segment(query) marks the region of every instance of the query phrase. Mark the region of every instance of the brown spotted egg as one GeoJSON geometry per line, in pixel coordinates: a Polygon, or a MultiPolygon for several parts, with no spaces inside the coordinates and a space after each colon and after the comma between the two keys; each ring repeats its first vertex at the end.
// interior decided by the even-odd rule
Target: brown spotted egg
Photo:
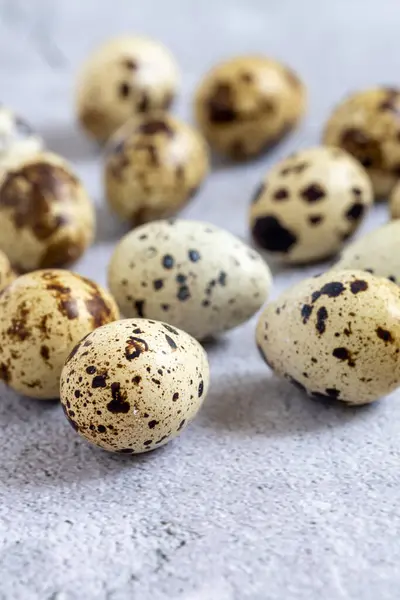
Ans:
{"type": "Polygon", "coordinates": [[[304,113],[306,104],[306,93],[304,85],[295,73],[285,65],[269,58],[258,56],[242,56],[231,59],[216,66],[204,77],[197,90],[195,100],[195,112],[198,125],[212,147],[221,153],[236,159],[242,159],[256,155],[272,146],[297,125],[304,113]]]}
{"type": "Polygon", "coordinates": [[[156,110],[168,110],[176,94],[179,81],[179,72],[175,61],[167,48],[155,41],[144,37],[124,36],[109,41],[93,53],[84,65],[79,78],[77,94],[77,107],[80,123],[89,135],[100,141],[105,141],[132,116],[139,114],[147,114],[156,110]]]}
{"type": "Polygon", "coordinates": [[[370,403],[389,393],[400,385],[400,290],[394,283],[366,272],[354,270],[346,271],[328,272],[319,277],[304,280],[283,294],[274,302],[267,305],[260,317],[257,328],[256,338],[261,354],[272,370],[315,398],[330,401],[337,400],[353,405],[370,403]]]}
{"type": "Polygon", "coordinates": [[[209,367],[206,354],[200,344],[186,333],[167,324],[139,318],[118,321],[100,328],[89,335],[74,348],[66,362],[61,376],[61,401],[67,418],[75,430],[89,441],[109,451],[131,454],[146,452],[159,447],[180,434],[196,415],[206,396],[209,385],[209,367]]]}
{"type": "Polygon", "coordinates": [[[36,134],[30,125],[22,118],[9,108],[5,106],[0,106],[0,165],[11,158],[33,155],[41,151],[44,147],[44,143],[40,136],[36,134]]]}
{"type": "Polygon", "coordinates": [[[155,221],[135,229],[122,239],[115,250],[110,263],[108,273],[109,286],[125,317],[143,317],[164,320],[186,331],[198,339],[210,337],[237,326],[252,317],[267,299],[271,282],[271,275],[268,267],[259,255],[230,233],[208,223],[185,220],[155,221]]]}
{"type": "Polygon", "coordinates": [[[301,151],[278,163],[272,168],[254,194],[250,210],[250,226],[254,241],[259,246],[281,261],[287,263],[305,263],[324,259],[338,252],[348,238],[355,232],[373,201],[371,184],[365,171],[353,157],[339,149],[324,147],[316,147],[301,151]]]}
{"type": "Polygon", "coordinates": [[[400,221],[396,220],[388,223],[370,232],[356,240],[345,248],[341,254],[339,261],[333,267],[334,270],[341,270],[354,269],[366,271],[381,277],[385,277],[394,282],[400,285],[400,259],[399,255],[400,233],[400,221]]]}
{"type": "Polygon", "coordinates": [[[338,146],[349,152],[365,167],[372,181],[374,192],[377,198],[387,198],[400,176],[400,89],[389,87],[377,87],[354,93],[345,99],[335,109],[327,122],[323,136],[323,142],[329,145],[338,146]]]}
{"type": "Polygon", "coordinates": [[[40,268],[67,266],[79,258],[91,243],[94,235],[94,211],[86,190],[65,161],[55,154],[43,153],[10,162],[0,173],[0,249],[6,253],[12,265],[20,272],[25,272],[40,268]]]}
{"type": "Polygon", "coordinates": [[[0,293],[0,379],[16,391],[27,396],[43,399],[51,399],[59,397],[59,385],[62,368],[66,358],[78,341],[97,327],[115,320],[119,317],[117,306],[111,296],[102,288],[90,280],[66,270],[41,270],[20,276],[0,293]]]}
{"type": "Polygon", "coordinates": [[[112,139],[108,149],[105,172],[105,183],[108,200],[112,209],[124,219],[130,220],[134,224],[139,224],[156,219],[169,217],[178,212],[197,192],[208,172],[209,165],[207,148],[201,136],[195,129],[171,116],[158,114],[131,121],[119,130],[112,139]]]}
{"type": "Polygon", "coordinates": [[[0,250],[0,292],[6,287],[15,279],[16,275],[12,269],[9,261],[6,255],[0,250]]]}

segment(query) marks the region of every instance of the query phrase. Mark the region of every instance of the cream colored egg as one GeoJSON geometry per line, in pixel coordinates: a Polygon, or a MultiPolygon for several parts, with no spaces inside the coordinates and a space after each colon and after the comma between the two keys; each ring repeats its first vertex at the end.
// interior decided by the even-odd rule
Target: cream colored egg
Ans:
{"type": "Polygon", "coordinates": [[[198,132],[188,125],[170,116],[158,114],[129,122],[111,140],[108,150],[105,171],[105,183],[107,198],[112,209],[122,218],[137,224],[174,215],[195,195],[208,172],[209,164],[207,149],[204,141],[198,132]]]}
{"type": "Polygon", "coordinates": [[[365,171],[353,157],[338,148],[316,147],[298,152],[274,166],[254,194],[250,211],[250,226],[255,243],[281,261],[287,263],[306,263],[324,259],[338,252],[349,237],[355,232],[373,201],[371,184],[365,171]]]}
{"type": "Polygon", "coordinates": [[[206,397],[209,385],[209,367],[206,354],[202,347],[186,333],[163,323],[140,318],[123,320],[101,327],[81,341],[73,350],[64,367],[61,379],[61,401],[67,418],[76,431],[89,441],[109,451],[132,454],[149,451],[159,447],[180,434],[195,416],[206,397]]]}
{"type": "Polygon", "coordinates": [[[6,255],[0,250],[0,292],[6,287],[15,279],[16,275],[12,269],[9,261],[6,255]]]}
{"type": "Polygon", "coordinates": [[[354,270],[346,271],[328,272],[319,277],[304,280],[283,294],[274,302],[267,305],[260,317],[257,328],[256,337],[260,351],[270,368],[316,398],[330,401],[337,400],[353,405],[370,403],[389,393],[400,385],[400,290],[394,283],[366,272],[354,270]]]}
{"type": "Polygon", "coordinates": [[[0,249],[6,253],[14,267],[21,272],[50,267],[64,267],[76,261],[93,241],[95,219],[93,206],[83,185],[73,172],[68,164],[59,156],[48,153],[33,155],[8,162],[0,176],[0,249]]]}
{"type": "Polygon", "coordinates": [[[115,320],[119,317],[117,306],[109,293],[90,280],[69,271],[61,270],[41,270],[20,276],[0,294],[0,379],[16,391],[27,396],[43,399],[51,399],[59,397],[59,385],[62,368],[66,358],[78,341],[98,327],[115,320]]]}
{"type": "Polygon", "coordinates": [[[333,267],[334,270],[355,269],[366,271],[381,277],[385,277],[394,282],[400,285],[400,221],[396,220],[388,223],[370,232],[356,240],[344,249],[339,260],[333,267]]]}
{"type": "Polygon", "coordinates": [[[304,85],[295,73],[282,63],[262,56],[240,56],[216,65],[202,80],[197,90],[195,98],[195,113],[198,124],[206,138],[214,149],[235,159],[242,159],[256,155],[272,146],[297,125],[305,112],[306,102],[306,91],[304,85]]]}
{"type": "Polygon", "coordinates": [[[400,140],[399,136],[400,124],[400,89],[389,87],[376,87],[354,93],[343,100],[335,109],[327,122],[323,136],[323,142],[328,145],[339,146],[353,155],[366,169],[371,179],[376,197],[387,199],[400,176],[400,140]]]}
{"type": "Polygon", "coordinates": [[[77,105],[78,117],[83,127],[89,135],[100,141],[105,141],[132,116],[169,108],[176,94],[179,83],[179,73],[175,60],[167,48],[158,42],[144,37],[125,36],[108,41],[91,55],[83,67],[79,77],[77,93],[77,105]]]}
{"type": "Polygon", "coordinates": [[[184,220],[154,222],[135,229],[122,239],[114,251],[108,270],[109,286],[123,314],[128,317],[143,317],[163,320],[186,331],[198,339],[204,339],[235,327],[249,319],[260,308],[267,298],[271,283],[271,275],[268,267],[259,255],[230,233],[208,223],[184,220]]]}
{"type": "Polygon", "coordinates": [[[4,106],[0,106],[0,167],[5,160],[33,155],[41,151],[44,146],[44,142],[40,136],[36,134],[30,125],[23,119],[8,107],[4,106]]]}

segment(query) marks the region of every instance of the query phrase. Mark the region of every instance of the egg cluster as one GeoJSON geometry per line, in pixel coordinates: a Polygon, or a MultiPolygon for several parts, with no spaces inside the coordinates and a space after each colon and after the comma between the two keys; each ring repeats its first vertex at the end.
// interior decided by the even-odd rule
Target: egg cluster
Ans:
{"type": "Polygon", "coordinates": [[[169,114],[179,85],[179,70],[172,55],[161,44],[147,38],[125,37],[109,41],[91,56],[80,73],[76,98],[77,117],[85,132],[104,147],[104,189],[110,208],[133,228],[115,247],[108,269],[109,292],[87,278],[66,269],[92,244],[96,227],[93,204],[83,184],[67,161],[47,150],[41,137],[12,110],[0,106],[0,379],[17,392],[38,399],[60,399],[67,420],[81,436],[106,450],[129,454],[154,450],[179,434],[197,414],[207,394],[211,378],[206,351],[200,343],[249,321],[267,301],[273,278],[264,257],[284,265],[306,264],[340,255],[338,261],[320,276],[304,280],[264,306],[256,330],[256,344],[269,368],[315,398],[354,405],[372,402],[400,386],[400,265],[398,246],[400,233],[400,139],[400,90],[380,87],[353,94],[335,109],[323,132],[322,145],[300,150],[274,165],[254,190],[249,206],[249,232],[261,254],[228,232],[208,222],[172,218],[195,196],[210,170],[209,148],[233,160],[249,159],[272,147],[297,126],[305,112],[307,101],[304,83],[290,67],[264,56],[240,56],[217,65],[203,77],[193,101],[197,129],[169,114]],[[389,198],[391,222],[344,247],[346,241],[356,232],[375,199],[389,198]]]}

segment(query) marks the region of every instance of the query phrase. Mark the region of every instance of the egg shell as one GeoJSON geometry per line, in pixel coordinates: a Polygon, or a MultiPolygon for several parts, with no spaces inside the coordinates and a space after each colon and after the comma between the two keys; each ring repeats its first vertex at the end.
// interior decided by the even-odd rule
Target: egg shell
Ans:
{"type": "Polygon", "coordinates": [[[370,232],[356,240],[345,248],[342,253],[338,262],[333,266],[333,270],[350,270],[354,269],[367,271],[380,277],[384,277],[400,285],[400,221],[392,221],[370,232]]]}
{"type": "Polygon", "coordinates": [[[209,367],[206,353],[196,340],[186,333],[161,322],[150,321],[146,319],[126,319],[101,327],[89,335],[74,348],[63,369],[61,380],[61,401],[67,418],[75,430],[89,441],[109,451],[132,454],[149,451],[161,446],[181,433],[197,413],[207,394],[209,383],[209,367]]]}
{"type": "Polygon", "coordinates": [[[304,114],[306,105],[306,92],[303,84],[295,73],[285,65],[272,59],[261,56],[242,56],[233,58],[217,65],[202,79],[195,96],[195,114],[198,125],[213,148],[219,152],[235,159],[247,158],[258,154],[276,143],[295,127],[304,114]]]}
{"type": "Polygon", "coordinates": [[[114,251],[108,270],[109,286],[125,317],[143,317],[164,320],[186,331],[198,339],[204,339],[235,327],[249,319],[265,302],[271,285],[271,275],[268,267],[261,257],[232,234],[208,223],[184,220],[154,222],[135,229],[122,239],[114,251]]]}
{"type": "Polygon", "coordinates": [[[19,157],[33,155],[41,151],[45,145],[42,139],[25,120],[8,107],[4,106],[0,106],[0,168],[4,161],[11,159],[15,159],[19,157]]]}
{"type": "Polygon", "coordinates": [[[179,83],[179,74],[177,65],[169,50],[159,43],[149,38],[129,36],[123,36],[109,41],[93,52],[82,68],[78,79],[77,92],[77,106],[78,118],[82,126],[90,136],[101,142],[105,141],[132,116],[139,114],[146,114],[158,110],[167,110],[173,102],[179,83]]]}
{"type": "Polygon", "coordinates": [[[375,195],[378,199],[387,198],[400,176],[400,140],[399,136],[400,118],[400,90],[392,87],[377,87],[356,92],[347,97],[335,108],[326,125],[323,136],[323,143],[330,145],[339,146],[353,155],[367,170],[372,182],[375,195]]]}
{"type": "Polygon", "coordinates": [[[59,397],[59,386],[61,371],[66,358],[78,341],[96,328],[119,318],[118,308],[109,293],[90,280],[69,271],[48,269],[37,271],[20,276],[0,294],[0,379],[16,391],[27,396],[43,399],[51,399],[59,397]]]}
{"type": "Polygon", "coordinates": [[[256,339],[262,356],[275,373],[284,377],[315,398],[330,401],[338,400],[353,405],[370,403],[389,393],[400,385],[400,289],[393,283],[365,272],[355,270],[328,272],[319,277],[304,280],[280,296],[275,302],[268,304],[261,315],[257,326],[256,339]]]}
{"type": "Polygon", "coordinates": [[[59,156],[48,153],[43,153],[13,161],[0,171],[0,249],[6,253],[14,267],[22,273],[40,268],[63,267],[72,263],[80,257],[93,240],[95,221],[93,206],[84,187],[66,162],[59,156]]]}
{"type": "Polygon", "coordinates": [[[105,184],[108,201],[112,209],[123,218],[139,224],[159,218],[164,218],[174,215],[196,194],[208,171],[209,167],[207,148],[200,134],[190,126],[168,115],[155,114],[144,118],[131,120],[114,136],[108,147],[105,171],[105,184]]]}
{"type": "Polygon", "coordinates": [[[400,219],[400,182],[398,182],[394,187],[390,196],[389,205],[390,215],[392,219],[400,219]]]}
{"type": "Polygon", "coordinates": [[[295,153],[272,168],[255,192],[250,209],[250,226],[255,243],[282,262],[294,264],[312,262],[326,258],[338,252],[349,237],[356,231],[373,201],[371,184],[365,171],[354,158],[338,148],[316,147],[295,153]]]}

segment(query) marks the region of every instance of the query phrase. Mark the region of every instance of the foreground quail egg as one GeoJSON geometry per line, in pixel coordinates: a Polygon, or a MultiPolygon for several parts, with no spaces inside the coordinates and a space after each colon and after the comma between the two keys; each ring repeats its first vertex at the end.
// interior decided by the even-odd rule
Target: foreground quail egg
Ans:
{"type": "Polygon", "coordinates": [[[400,241],[400,221],[396,220],[388,223],[372,231],[361,237],[345,248],[340,257],[340,260],[334,265],[333,270],[339,270],[356,269],[366,271],[378,276],[386,278],[400,285],[400,255],[399,251],[400,241]]]}
{"type": "Polygon", "coordinates": [[[352,405],[369,403],[387,394],[400,385],[400,289],[393,283],[365,272],[355,270],[347,271],[328,272],[319,277],[304,280],[279,297],[276,301],[267,305],[258,322],[256,337],[260,351],[270,368],[316,398],[341,401],[352,405]]]}
{"type": "Polygon", "coordinates": [[[137,120],[133,120],[121,129],[112,140],[109,147],[105,172],[106,191],[111,208],[124,219],[130,220],[137,224],[173,215],[178,211],[196,194],[208,171],[208,153],[202,137],[190,126],[170,116],[157,114],[137,120]]]}
{"type": "Polygon", "coordinates": [[[244,56],[231,59],[214,67],[205,77],[198,88],[195,99],[195,111],[198,124],[210,144],[214,149],[235,159],[247,158],[258,154],[280,140],[288,132],[295,127],[304,114],[306,102],[306,92],[303,84],[293,71],[281,63],[263,56],[244,56]]]}
{"type": "Polygon", "coordinates": [[[84,66],[80,75],[77,94],[77,107],[79,120],[88,134],[100,141],[105,141],[132,116],[169,108],[176,94],[179,80],[178,68],[173,57],[165,47],[156,41],[142,37],[127,36],[113,39],[94,52],[84,66]]]}
{"type": "Polygon", "coordinates": [[[159,447],[178,435],[195,416],[207,394],[209,383],[209,368],[206,353],[200,345],[186,333],[161,322],[150,321],[145,319],[127,319],[99,328],[84,339],[74,348],[63,369],[61,380],[61,401],[67,418],[76,431],[89,441],[109,451],[131,454],[149,451],[159,447]]]}
{"type": "Polygon", "coordinates": [[[387,198],[400,176],[400,90],[383,87],[378,87],[355,93],[345,99],[333,112],[325,127],[323,138],[325,144],[339,146],[353,155],[366,169],[372,181],[374,191],[376,198],[387,198]]]}
{"type": "Polygon", "coordinates": [[[56,155],[48,153],[43,153],[21,159],[11,163],[2,172],[0,178],[0,249],[6,253],[14,267],[23,272],[39,268],[67,266],[79,258],[92,241],[94,233],[94,211],[86,190],[65,161],[56,155]]]}
{"type": "Polygon", "coordinates": [[[24,156],[33,155],[41,151],[44,146],[43,140],[36,134],[28,123],[10,109],[4,106],[0,106],[0,164],[8,160],[24,156]]]}
{"type": "Polygon", "coordinates": [[[0,294],[0,379],[16,391],[27,396],[43,399],[51,399],[59,397],[59,385],[61,372],[65,359],[79,340],[99,326],[115,320],[119,317],[118,310],[112,297],[102,288],[86,278],[65,270],[41,270],[20,276],[0,294]]]}
{"type": "Polygon", "coordinates": [[[390,214],[392,219],[400,219],[400,182],[395,185],[395,186],[390,196],[390,200],[389,204],[390,214]]]}
{"type": "Polygon", "coordinates": [[[283,262],[290,263],[306,263],[326,258],[336,253],[359,226],[367,210],[373,202],[371,185],[365,171],[355,159],[342,150],[324,147],[318,147],[301,151],[275,165],[255,192],[250,210],[250,226],[254,240],[258,246],[268,251],[283,262]]]}
{"type": "Polygon", "coordinates": [[[249,319],[265,303],[271,283],[271,275],[268,267],[259,255],[231,234],[211,224],[197,221],[177,220],[154,222],[135,229],[121,240],[114,252],[109,267],[109,286],[124,315],[128,317],[143,317],[165,320],[199,339],[204,339],[235,327],[249,319]]]}
{"type": "Polygon", "coordinates": [[[0,250],[0,292],[6,287],[14,280],[16,276],[14,272],[11,267],[10,263],[6,255],[0,250]]]}

